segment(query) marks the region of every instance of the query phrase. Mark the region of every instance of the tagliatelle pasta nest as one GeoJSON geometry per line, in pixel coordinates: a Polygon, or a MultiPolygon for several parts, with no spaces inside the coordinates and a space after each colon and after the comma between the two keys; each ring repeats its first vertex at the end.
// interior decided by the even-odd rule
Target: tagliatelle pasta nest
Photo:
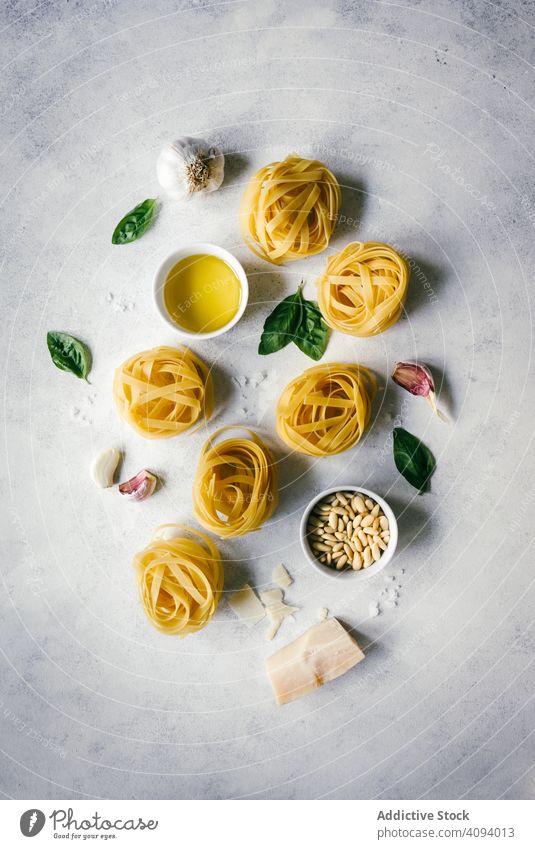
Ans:
{"type": "Polygon", "coordinates": [[[391,247],[385,244],[373,242],[352,242],[341,251],[329,258],[325,271],[317,282],[318,304],[327,324],[332,328],[354,336],[367,337],[383,332],[400,318],[408,289],[409,269],[407,262],[391,247]]]}
{"type": "Polygon", "coordinates": [[[205,363],[185,347],[157,347],[134,355],[124,362],[115,372],[113,387],[114,397],[120,416],[142,436],[148,439],[158,439],[174,437],[192,427],[203,416],[206,420],[212,415],[214,403],[212,379],[205,363]]]}
{"type": "Polygon", "coordinates": [[[222,538],[237,537],[258,529],[272,515],[277,503],[277,478],[275,461],[270,451],[257,434],[247,428],[231,426],[219,429],[202,449],[194,483],[193,500],[195,516],[204,527],[222,538]],[[246,432],[247,438],[231,437],[216,443],[222,432],[236,429],[246,432]]]}
{"type": "Polygon", "coordinates": [[[207,535],[180,525],[165,525],[158,528],[151,542],[142,551],[135,555],[133,563],[136,573],[140,597],[147,617],[153,626],[164,633],[184,637],[201,629],[210,621],[217,607],[223,587],[224,575],[219,551],[207,535]]]}
{"type": "Polygon", "coordinates": [[[318,457],[335,454],[344,451],[360,440],[369,423],[373,399],[377,389],[376,379],[369,370],[358,364],[344,363],[329,363],[312,367],[290,382],[278,400],[276,423],[278,434],[289,448],[305,454],[318,457]]]}
{"type": "Polygon", "coordinates": [[[308,160],[291,154],[284,160],[271,163],[259,170],[250,181],[242,199],[240,213],[240,227],[245,242],[256,255],[275,264],[296,260],[321,252],[327,247],[337,220],[341,199],[341,190],[335,177],[324,164],[316,160],[308,160]]]}

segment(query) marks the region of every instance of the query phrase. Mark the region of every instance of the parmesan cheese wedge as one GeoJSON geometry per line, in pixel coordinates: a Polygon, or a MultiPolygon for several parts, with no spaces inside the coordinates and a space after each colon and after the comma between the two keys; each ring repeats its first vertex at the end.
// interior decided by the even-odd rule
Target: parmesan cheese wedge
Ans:
{"type": "Polygon", "coordinates": [[[335,618],[330,618],[314,625],[298,638],[278,651],[266,660],[266,668],[278,705],[284,704],[297,699],[345,673],[363,659],[364,655],[357,643],[335,618]]]}
{"type": "Polygon", "coordinates": [[[252,589],[249,584],[245,584],[241,589],[229,597],[228,601],[229,605],[236,615],[247,625],[251,627],[263,619],[265,615],[265,608],[252,589]]]}

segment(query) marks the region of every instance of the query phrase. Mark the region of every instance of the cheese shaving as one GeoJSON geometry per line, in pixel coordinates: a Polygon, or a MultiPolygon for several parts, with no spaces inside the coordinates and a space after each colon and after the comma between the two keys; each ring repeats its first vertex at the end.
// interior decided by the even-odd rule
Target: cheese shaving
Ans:
{"type": "Polygon", "coordinates": [[[271,589],[260,592],[259,595],[262,602],[266,607],[268,607],[282,601],[283,597],[283,593],[282,589],[271,589]]]}
{"type": "Polygon", "coordinates": [[[272,576],[272,581],[284,589],[288,587],[293,583],[293,579],[283,564],[279,564],[273,569],[272,576]]]}
{"type": "Polygon", "coordinates": [[[229,597],[228,601],[229,605],[233,611],[248,627],[252,627],[264,618],[266,613],[265,608],[252,589],[249,584],[245,584],[241,589],[229,597]]]}

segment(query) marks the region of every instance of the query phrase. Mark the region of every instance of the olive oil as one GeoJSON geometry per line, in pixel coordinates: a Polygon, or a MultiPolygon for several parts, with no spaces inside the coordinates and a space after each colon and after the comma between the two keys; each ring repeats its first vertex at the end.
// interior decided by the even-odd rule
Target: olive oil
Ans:
{"type": "Polygon", "coordinates": [[[239,309],[241,298],[241,285],[236,273],[226,262],[219,257],[207,254],[195,254],[182,259],[174,265],[168,273],[164,285],[164,303],[167,311],[178,326],[192,333],[207,333],[219,330],[231,321],[239,309]]]}

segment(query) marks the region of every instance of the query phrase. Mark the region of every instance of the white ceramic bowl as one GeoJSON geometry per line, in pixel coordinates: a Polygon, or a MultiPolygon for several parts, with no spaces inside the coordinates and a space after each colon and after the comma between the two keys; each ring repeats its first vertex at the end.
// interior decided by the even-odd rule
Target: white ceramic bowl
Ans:
{"type": "Polygon", "coordinates": [[[244,269],[237,259],[228,251],[214,244],[206,243],[197,243],[175,250],[162,261],[156,270],[153,283],[153,294],[156,307],[162,319],[181,337],[191,341],[215,338],[225,333],[238,323],[246,308],[249,294],[248,281],[244,269]],[[164,286],[168,273],[175,264],[184,258],[197,254],[207,254],[220,258],[228,264],[238,277],[241,289],[240,303],[237,312],[227,324],[217,330],[210,332],[193,332],[183,328],[174,321],[167,311],[164,300],[164,286]]]}
{"type": "Polygon", "coordinates": [[[312,499],[304,511],[300,526],[300,536],[302,549],[308,562],[324,575],[338,579],[365,580],[377,574],[392,560],[397,546],[398,536],[398,527],[396,517],[387,502],[375,492],[353,485],[345,485],[341,484],[321,492],[312,499]],[[387,548],[383,553],[379,561],[365,569],[355,570],[351,569],[338,571],[321,563],[312,551],[307,534],[307,528],[310,515],[317,503],[337,492],[346,492],[361,493],[379,504],[389,522],[390,534],[390,540],[387,548]]]}

